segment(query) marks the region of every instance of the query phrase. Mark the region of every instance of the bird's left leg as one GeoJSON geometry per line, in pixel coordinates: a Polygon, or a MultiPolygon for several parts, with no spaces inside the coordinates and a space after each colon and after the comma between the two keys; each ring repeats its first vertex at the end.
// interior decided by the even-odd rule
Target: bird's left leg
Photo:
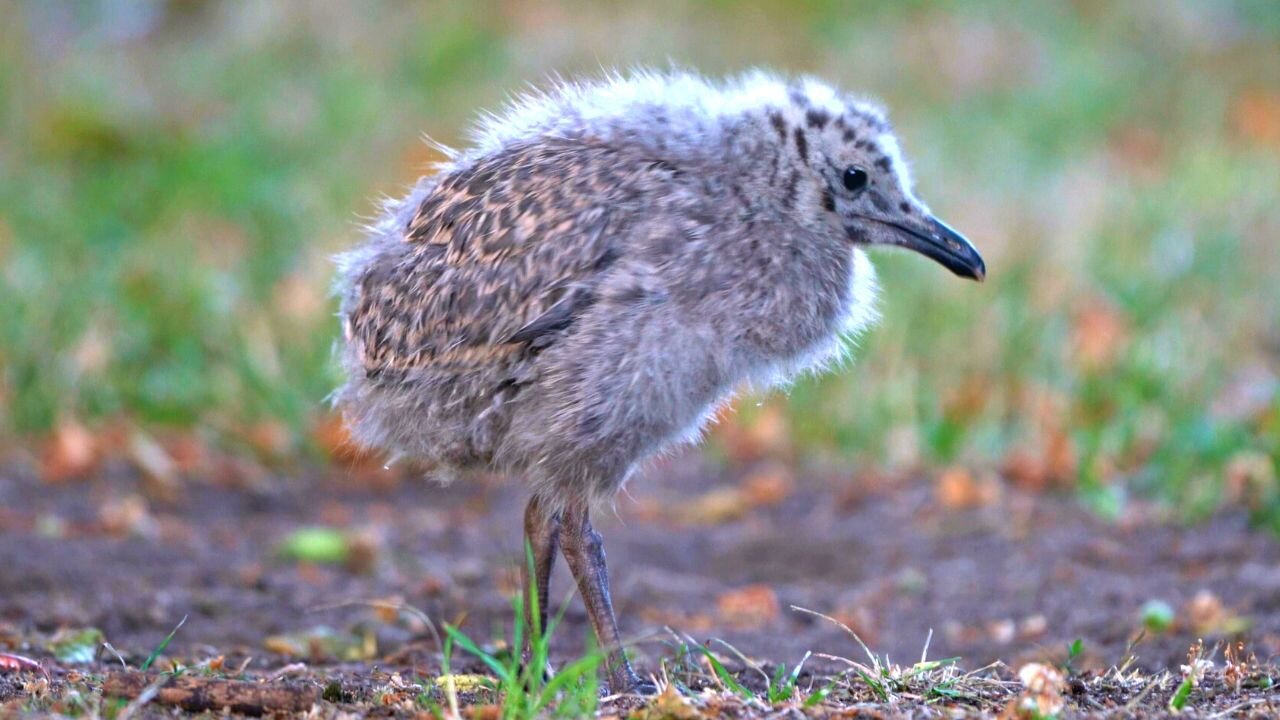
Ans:
{"type": "Polygon", "coordinates": [[[623,650],[610,594],[602,537],[591,525],[586,501],[579,501],[566,507],[561,518],[560,543],[564,555],[577,583],[598,641],[606,654],[607,669],[611,692],[620,693],[656,694],[657,688],[653,683],[643,680],[636,674],[623,650]]]}
{"type": "Polygon", "coordinates": [[[558,548],[560,524],[560,513],[549,506],[543,498],[535,494],[527,504],[524,516],[524,534],[528,555],[521,562],[524,591],[524,611],[528,635],[524,651],[526,663],[530,660],[532,645],[535,637],[543,637],[547,632],[549,583],[558,548]]]}

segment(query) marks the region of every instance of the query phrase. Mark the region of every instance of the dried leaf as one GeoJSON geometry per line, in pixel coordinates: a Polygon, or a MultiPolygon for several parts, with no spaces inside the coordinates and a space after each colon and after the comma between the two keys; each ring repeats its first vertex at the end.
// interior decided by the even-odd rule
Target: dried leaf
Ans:
{"type": "Polygon", "coordinates": [[[789,496],[794,489],[794,483],[789,473],[784,468],[777,467],[750,475],[743,483],[743,494],[747,502],[753,506],[771,506],[779,504],[789,496]]]}
{"type": "Polygon", "coordinates": [[[119,537],[130,536],[154,537],[158,528],[155,518],[151,515],[147,501],[139,495],[133,494],[121,498],[108,501],[99,511],[99,520],[105,533],[119,537]]]}
{"type": "Polygon", "coordinates": [[[942,506],[952,509],[965,509],[986,506],[999,500],[1000,490],[998,483],[991,477],[976,478],[968,469],[957,467],[946,469],[939,475],[935,489],[935,496],[942,506]]]}
{"type": "Polygon", "coordinates": [[[1239,135],[1247,141],[1280,150],[1280,94],[1271,89],[1263,88],[1255,88],[1241,94],[1236,98],[1232,112],[1235,128],[1239,135]]]}
{"type": "Polygon", "coordinates": [[[1111,366],[1127,348],[1130,333],[1128,320],[1116,309],[1101,301],[1092,301],[1075,314],[1072,338],[1073,358],[1079,367],[1090,372],[1103,370],[1111,366]]]}
{"type": "Polygon", "coordinates": [[[1061,672],[1055,667],[1038,663],[1029,663],[1021,667],[1017,674],[1024,687],[1024,692],[1014,700],[1010,708],[1014,717],[1031,717],[1048,718],[1057,716],[1062,710],[1065,704],[1063,694],[1067,688],[1065,679],[1061,672]]]}
{"type": "Polygon", "coordinates": [[[1197,636],[1212,636],[1235,635],[1247,630],[1251,623],[1248,619],[1240,616],[1227,609],[1221,599],[1211,591],[1203,588],[1184,606],[1184,613],[1188,624],[1197,636]]]}
{"type": "Polygon", "coordinates": [[[776,403],[770,403],[751,413],[737,413],[731,405],[721,409],[712,430],[713,441],[720,447],[731,462],[740,466],[747,465],[766,457],[787,457],[791,451],[791,435],[785,407],[776,403]]]}
{"type": "Polygon", "coordinates": [[[750,506],[746,496],[741,490],[735,487],[726,486],[713,489],[684,504],[678,511],[678,517],[685,523],[699,525],[717,525],[739,519],[746,514],[750,506]]]}
{"type": "Polygon", "coordinates": [[[775,592],[770,586],[763,584],[754,584],[721,594],[717,599],[717,606],[719,613],[727,622],[740,628],[757,628],[767,624],[778,618],[780,614],[780,605],[775,592]]]}
{"type": "Polygon", "coordinates": [[[368,660],[378,656],[376,636],[371,628],[364,628],[355,633],[341,633],[323,625],[303,632],[270,636],[263,641],[263,648],[271,652],[291,657],[307,658],[315,662],[334,659],[349,661],[368,660]]]}
{"type": "Polygon", "coordinates": [[[0,671],[7,672],[38,672],[47,674],[44,668],[38,661],[19,655],[8,653],[0,653],[0,671]]]}
{"type": "Polygon", "coordinates": [[[242,430],[242,434],[244,438],[252,448],[265,457],[273,458],[286,457],[293,448],[293,435],[289,428],[282,422],[273,420],[268,420],[252,424],[242,430]]]}
{"type": "Polygon", "coordinates": [[[1225,472],[1225,494],[1230,502],[1242,504],[1255,511],[1271,506],[1280,495],[1280,486],[1277,481],[1276,469],[1271,457],[1265,453],[1242,451],[1232,456],[1228,462],[1225,472]]]}
{"type": "Polygon", "coordinates": [[[142,474],[145,488],[149,496],[162,499],[172,499],[178,495],[179,485],[175,464],[161,445],[148,435],[136,429],[130,436],[128,447],[129,457],[142,474]]]}
{"type": "Polygon", "coordinates": [[[280,280],[273,289],[273,306],[290,323],[295,326],[304,326],[314,323],[316,319],[323,318],[327,292],[300,273],[293,273],[280,280]]]}
{"type": "Polygon", "coordinates": [[[96,468],[98,457],[98,442],[91,432],[82,424],[72,418],[64,418],[56,426],[46,446],[41,463],[41,475],[46,481],[57,482],[88,475],[96,468]]]}

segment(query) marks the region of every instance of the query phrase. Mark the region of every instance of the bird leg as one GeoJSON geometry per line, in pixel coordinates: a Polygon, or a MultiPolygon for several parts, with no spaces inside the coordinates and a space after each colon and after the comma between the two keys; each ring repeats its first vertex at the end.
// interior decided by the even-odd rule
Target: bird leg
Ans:
{"type": "Polygon", "coordinates": [[[651,683],[640,679],[633,669],[623,650],[611,599],[602,537],[591,525],[586,503],[569,505],[563,512],[560,528],[560,545],[571,571],[577,582],[590,620],[601,648],[606,654],[606,666],[611,693],[656,694],[657,688],[651,683]]]}
{"type": "Polygon", "coordinates": [[[528,632],[525,651],[525,662],[529,661],[533,641],[547,633],[549,582],[559,544],[560,514],[548,508],[541,498],[535,494],[526,507],[524,518],[524,534],[528,555],[521,564],[524,590],[524,612],[528,632]]]}

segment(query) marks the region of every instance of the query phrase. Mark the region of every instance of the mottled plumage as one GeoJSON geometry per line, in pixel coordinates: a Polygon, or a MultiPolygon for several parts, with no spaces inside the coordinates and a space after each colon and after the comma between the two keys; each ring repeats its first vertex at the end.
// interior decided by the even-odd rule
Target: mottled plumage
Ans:
{"type": "MultiPolygon", "coordinates": [[[[639,74],[562,87],[517,101],[504,114],[481,121],[472,149],[457,153],[404,199],[390,202],[364,245],[340,257],[347,382],[336,396],[358,441],[427,459],[442,468],[503,470],[526,479],[534,493],[525,527],[540,563],[559,541],[574,567],[589,575],[595,561],[587,509],[591,501],[610,497],[641,461],[695,435],[715,408],[744,384],[772,385],[839,355],[841,335],[864,329],[874,317],[874,270],[860,248],[873,243],[907,245],[963,274],[981,278],[981,261],[963,239],[933,219],[912,193],[910,178],[884,114],[815,80],[788,82],[758,73],[717,85],[688,74],[639,74]]],[[[575,571],[604,643],[610,643],[607,588],[575,571]]],[[[635,685],[629,666],[615,681],[635,685]]]]}

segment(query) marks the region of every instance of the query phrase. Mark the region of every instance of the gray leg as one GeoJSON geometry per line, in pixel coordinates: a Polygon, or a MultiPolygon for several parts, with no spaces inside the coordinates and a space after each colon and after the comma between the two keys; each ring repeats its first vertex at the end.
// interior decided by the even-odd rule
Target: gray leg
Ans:
{"type": "Polygon", "coordinates": [[[527,505],[524,517],[524,535],[531,557],[522,557],[521,563],[524,592],[524,601],[526,625],[531,639],[534,633],[541,635],[547,632],[549,582],[559,544],[560,514],[547,510],[545,502],[535,495],[527,505]],[[535,592],[536,596],[537,616],[533,615],[535,592]]]}
{"type": "Polygon", "coordinates": [[[651,683],[640,679],[631,666],[622,649],[618,628],[611,600],[602,538],[591,525],[587,507],[585,503],[568,506],[562,515],[560,530],[560,545],[569,566],[577,582],[590,620],[601,648],[605,651],[610,690],[615,693],[656,694],[657,688],[651,683]]]}

